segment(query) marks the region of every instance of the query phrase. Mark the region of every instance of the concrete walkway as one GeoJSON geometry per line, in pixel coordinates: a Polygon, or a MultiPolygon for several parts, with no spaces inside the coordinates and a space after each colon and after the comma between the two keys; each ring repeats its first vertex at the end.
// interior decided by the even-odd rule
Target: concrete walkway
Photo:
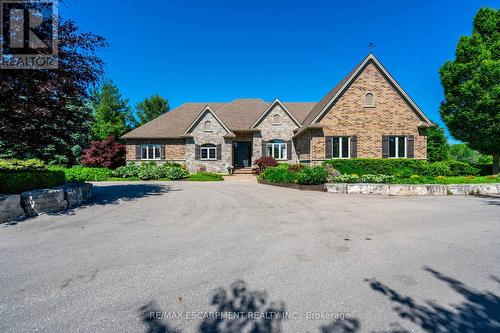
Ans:
{"type": "MultiPolygon", "coordinates": [[[[208,332],[219,324],[233,327],[233,332],[241,332],[234,325],[251,325],[253,321],[236,322],[230,319],[218,321],[200,317],[206,310],[216,311],[212,304],[213,291],[220,287],[228,288],[235,281],[244,280],[248,288],[244,290],[241,281],[232,286],[238,294],[258,298],[257,311],[286,309],[291,317],[283,322],[271,318],[272,325],[282,326],[284,332],[339,332],[339,325],[347,325],[351,332],[471,332],[498,331],[500,305],[500,200],[474,197],[414,197],[346,196],[281,188],[249,182],[224,181],[201,183],[188,182],[108,183],[96,184],[95,204],[58,215],[37,217],[15,225],[0,225],[0,332],[208,332]],[[162,317],[150,318],[150,311],[163,313],[162,317]],[[256,294],[260,289],[268,294],[256,294]]],[[[224,298],[220,291],[215,303],[233,310],[249,310],[246,303],[229,293],[224,298]]]]}

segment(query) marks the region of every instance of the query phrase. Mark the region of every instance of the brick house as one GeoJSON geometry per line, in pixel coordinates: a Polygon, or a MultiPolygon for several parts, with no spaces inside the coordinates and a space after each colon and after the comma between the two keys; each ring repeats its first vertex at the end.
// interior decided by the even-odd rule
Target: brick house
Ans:
{"type": "Polygon", "coordinates": [[[126,158],[128,163],[149,160],[161,162],[170,161],[185,163],[190,171],[204,170],[225,173],[229,167],[251,167],[260,156],[271,156],[282,162],[316,164],[330,158],[405,158],[426,159],[427,138],[426,129],[433,124],[398,84],[372,53],[363,60],[319,102],[283,102],[277,99],[270,103],[257,99],[239,99],[225,103],[186,103],[121,137],[126,140],[127,152],[126,158]]]}

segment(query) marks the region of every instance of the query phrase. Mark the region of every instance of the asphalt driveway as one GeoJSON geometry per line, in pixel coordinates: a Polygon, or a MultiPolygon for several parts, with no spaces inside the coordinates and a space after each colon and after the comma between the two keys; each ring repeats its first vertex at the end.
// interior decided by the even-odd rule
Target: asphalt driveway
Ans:
{"type": "Polygon", "coordinates": [[[280,325],[285,332],[361,332],[383,331],[472,332],[500,330],[500,200],[474,197],[410,197],[347,196],[315,192],[307,192],[242,182],[200,183],[168,182],[144,184],[102,183],[97,186],[94,204],[61,215],[42,216],[13,225],[0,225],[0,332],[241,332],[257,322],[262,333],[280,325]],[[250,318],[236,314],[248,311],[273,315],[250,318]],[[217,308],[237,313],[232,316],[217,318],[217,308]],[[216,291],[221,286],[229,292],[216,291]]]}

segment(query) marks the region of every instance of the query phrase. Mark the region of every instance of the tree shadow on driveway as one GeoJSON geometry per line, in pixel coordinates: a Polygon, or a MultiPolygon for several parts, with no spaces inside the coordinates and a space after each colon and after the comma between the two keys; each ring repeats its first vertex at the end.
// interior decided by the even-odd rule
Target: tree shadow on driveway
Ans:
{"type": "MultiPolygon", "coordinates": [[[[393,310],[403,319],[408,320],[421,327],[424,331],[431,332],[451,332],[455,333],[472,332],[500,332],[500,297],[493,293],[488,291],[478,291],[466,285],[460,281],[445,275],[426,266],[424,270],[430,273],[434,277],[441,281],[447,283],[449,287],[462,296],[465,300],[458,304],[454,304],[450,305],[453,311],[441,305],[429,300],[422,304],[417,303],[413,298],[402,295],[393,289],[374,279],[366,279],[372,289],[386,296],[391,302],[395,303],[393,310]]],[[[498,278],[493,276],[492,279],[498,282],[498,278]]]]}
{"type": "Polygon", "coordinates": [[[117,185],[104,185],[94,186],[94,195],[88,205],[102,205],[117,204],[121,201],[134,201],[141,198],[153,196],[159,196],[169,192],[182,191],[179,189],[172,189],[171,185],[153,184],[129,184],[117,185]]]}
{"type": "MultiPolygon", "coordinates": [[[[423,268],[434,277],[445,283],[453,290],[463,297],[464,301],[458,304],[451,304],[449,308],[431,301],[420,303],[410,297],[402,295],[395,290],[375,279],[365,279],[373,290],[386,296],[394,305],[393,309],[403,321],[407,320],[419,326],[425,332],[449,332],[453,333],[474,332],[500,332],[500,297],[490,291],[478,291],[457,280],[428,267],[423,268]]],[[[282,321],[290,318],[283,302],[269,302],[266,291],[250,291],[244,281],[235,281],[228,290],[219,287],[213,294],[210,304],[216,308],[212,312],[219,316],[204,318],[198,328],[198,333],[237,333],[241,332],[260,333],[282,333],[282,321]],[[260,313],[260,317],[255,317],[254,313],[260,313]],[[227,316],[232,313],[236,315],[227,316]]],[[[161,316],[164,312],[157,308],[153,301],[139,308],[141,322],[146,326],[146,333],[181,333],[180,329],[174,328],[161,316]]],[[[328,324],[318,327],[319,333],[355,333],[361,331],[361,321],[353,317],[335,320],[328,324]]],[[[397,322],[390,324],[390,328],[376,332],[394,333],[410,333],[397,322]]],[[[489,278],[500,284],[500,279],[493,275],[489,278]]]]}

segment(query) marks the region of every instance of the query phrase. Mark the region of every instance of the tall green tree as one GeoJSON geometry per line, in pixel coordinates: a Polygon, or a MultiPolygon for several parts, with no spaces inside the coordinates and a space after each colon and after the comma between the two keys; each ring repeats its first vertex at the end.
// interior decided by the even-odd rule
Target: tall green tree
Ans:
{"type": "Polygon", "coordinates": [[[475,150],[471,149],[467,144],[463,143],[455,144],[450,146],[449,152],[450,158],[457,161],[475,164],[492,164],[492,159],[491,155],[484,155],[475,150]]]}
{"type": "Polygon", "coordinates": [[[478,11],[474,19],[472,36],[462,36],[458,43],[456,51],[456,59],[445,63],[440,70],[441,81],[444,88],[445,100],[441,106],[440,112],[452,135],[456,138],[467,143],[470,147],[483,153],[493,155],[493,173],[499,173],[500,139],[500,20],[500,10],[488,8],[483,8],[478,11]]]}
{"type": "Polygon", "coordinates": [[[131,110],[128,104],[128,99],[123,99],[117,86],[110,80],[106,80],[99,89],[94,92],[94,96],[92,100],[92,105],[94,120],[91,126],[91,135],[93,140],[101,141],[111,136],[117,138],[126,133],[131,129],[131,123],[132,119],[131,110]]]}
{"type": "MultiPolygon", "coordinates": [[[[60,17],[58,24],[58,39],[59,43],[58,68],[34,70],[18,69],[1,70],[0,81],[0,158],[38,158],[52,164],[72,164],[77,163],[82,152],[89,142],[90,123],[92,118],[91,110],[88,106],[90,92],[89,89],[99,81],[103,73],[103,62],[97,55],[97,51],[107,46],[104,38],[89,32],[82,32],[75,22],[60,17]]],[[[39,5],[33,3],[34,8],[39,5]]]]}
{"type": "Polygon", "coordinates": [[[136,104],[136,115],[138,119],[134,119],[135,121],[134,123],[136,127],[140,126],[162,115],[170,110],[168,100],[159,95],[154,95],[136,104]]]}
{"type": "Polygon", "coordinates": [[[449,156],[449,147],[446,136],[444,132],[443,128],[438,126],[430,127],[427,131],[427,157],[430,162],[432,162],[448,160],[449,156]]]}

